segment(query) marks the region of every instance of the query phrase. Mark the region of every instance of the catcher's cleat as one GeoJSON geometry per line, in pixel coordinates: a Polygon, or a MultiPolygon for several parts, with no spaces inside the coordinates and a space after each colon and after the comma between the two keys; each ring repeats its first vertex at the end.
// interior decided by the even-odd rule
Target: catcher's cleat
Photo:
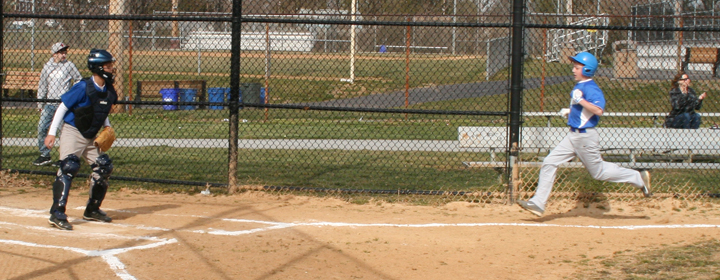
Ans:
{"type": "Polygon", "coordinates": [[[83,214],[83,218],[84,220],[93,221],[107,222],[108,223],[112,221],[112,218],[108,217],[105,212],[99,209],[96,210],[88,213],[87,212],[83,214]]]}
{"type": "Polygon", "coordinates": [[[52,161],[50,156],[39,156],[33,163],[33,165],[40,166],[44,166],[50,164],[52,161]]]}
{"type": "Polygon", "coordinates": [[[60,229],[67,230],[72,230],[73,226],[66,220],[68,219],[59,219],[53,215],[51,215],[48,221],[48,223],[52,226],[54,226],[60,229]]]}
{"type": "Polygon", "coordinates": [[[525,210],[526,210],[539,217],[543,215],[544,211],[543,209],[533,203],[534,202],[518,200],[517,203],[519,205],[525,210]]]}

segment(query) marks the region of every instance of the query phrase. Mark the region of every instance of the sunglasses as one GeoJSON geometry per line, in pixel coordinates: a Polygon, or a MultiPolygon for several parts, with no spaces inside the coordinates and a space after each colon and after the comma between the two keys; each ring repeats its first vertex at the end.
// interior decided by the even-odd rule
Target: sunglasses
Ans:
{"type": "Polygon", "coordinates": [[[679,80],[679,81],[690,80],[689,76],[688,78],[680,79],[679,80]]]}

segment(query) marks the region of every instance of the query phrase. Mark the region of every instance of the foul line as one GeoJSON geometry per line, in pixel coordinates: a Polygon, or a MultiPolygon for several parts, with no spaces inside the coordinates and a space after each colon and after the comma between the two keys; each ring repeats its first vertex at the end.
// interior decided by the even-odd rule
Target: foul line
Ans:
{"type": "Polygon", "coordinates": [[[130,247],[105,250],[86,250],[72,247],[64,246],[46,245],[21,241],[0,239],[0,243],[40,248],[59,249],[70,251],[82,254],[89,257],[99,256],[104,260],[118,277],[125,280],[133,280],[137,279],[125,270],[125,266],[115,255],[135,250],[149,249],[177,242],[175,238],[145,245],[130,247]]]}
{"type": "MultiPolygon", "coordinates": [[[[604,226],[592,225],[571,225],[532,223],[439,223],[417,224],[367,223],[317,222],[279,222],[245,219],[219,218],[206,216],[170,214],[151,214],[134,211],[105,209],[109,211],[162,216],[185,217],[208,219],[218,219],[222,221],[241,223],[254,223],[268,226],[249,230],[231,231],[209,228],[205,230],[176,230],[151,226],[114,223],[102,224],[107,226],[127,227],[145,230],[174,231],[184,231],[196,233],[229,236],[246,235],[266,231],[304,226],[311,227],[352,227],[356,228],[367,227],[421,228],[452,227],[488,227],[492,226],[503,227],[550,227],[592,229],[640,230],[647,229],[674,229],[703,228],[718,229],[720,225],[706,224],[683,224],[649,225],[604,226]]],[[[169,239],[143,236],[137,237],[128,237],[119,235],[103,233],[81,233],[84,235],[109,238],[149,240],[156,243],[131,247],[102,250],[88,250],[64,246],[46,245],[14,240],[0,239],[0,243],[42,248],[59,249],[75,252],[91,257],[100,256],[119,278],[127,280],[137,279],[126,271],[125,266],[115,255],[134,250],[148,249],[178,242],[175,238],[169,239]]],[[[41,217],[47,217],[46,211],[42,210],[25,209],[0,206],[0,210],[10,212],[16,216],[41,217]]],[[[5,225],[19,226],[34,230],[51,231],[56,233],[79,234],[69,231],[61,231],[47,227],[22,225],[0,221],[0,226],[5,225]]]]}
{"type": "MultiPolygon", "coordinates": [[[[230,222],[263,224],[269,227],[237,231],[218,230],[210,228],[207,230],[180,230],[189,232],[202,233],[221,235],[240,235],[275,229],[279,229],[303,226],[318,227],[387,227],[410,228],[456,227],[478,227],[501,226],[526,227],[549,227],[572,228],[633,230],[652,229],[677,229],[700,228],[720,228],[720,225],[712,224],[676,224],[654,225],[636,225],[614,226],[584,225],[569,225],[537,223],[439,223],[417,224],[370,223],[319,222],[280,222],[246,219],[218,218],[209,216],[197,215],[163,214],[156,213],[148,215],[179,217],[186,217],[206,219],[217,219],[230,222]]],[[[145,230],[170,231],[176,231],[178,230],[151,226],[114,223],[108,223],[109,226],[127,227],[145,230]]],[[[33,213],[44,211],[39,210],[12,208],[0,206],[0,210],[11,211],[15,215],[32,216],[34,217],[41,216],[33,213]]],[[[108,211],[147,215],[148,213],[124,210],[105,209],[108,211]]],[[[84,207],[78,207],[78,209],[84,209],[84,207]]]]}
{"type": "Polygon", "coordinates": [[[200,233],[205,233],[217,235],[240,235],[253,233],[266,230],[304,226],[321,227],[325,226],[334,227],[386,227],[409,228],[457,227],[477,227],[500,226],[531,227],[549,227],[572,228],[603,229],[635,230],[648,229],[673,229],[696,228],[720,228],[720,225],[702,224],[685,224],[663,225],[640,225],[618,226],[573,225],[548,224],[526,223],[441,223],[419,224],[400,224],[378,223],[349,223],[329,222],[293,223],[271,222],[254,220],[236,219],[221,219],[227,221],[249,223],[262,223],[274,225],[270,227],[259,229],[236,231],[212,230],[214,231],[194,231],[200,233]]]}

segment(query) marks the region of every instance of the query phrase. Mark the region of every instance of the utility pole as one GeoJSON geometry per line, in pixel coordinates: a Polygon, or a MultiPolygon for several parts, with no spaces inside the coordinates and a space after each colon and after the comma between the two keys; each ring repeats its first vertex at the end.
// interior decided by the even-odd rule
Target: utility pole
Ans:
{"type": "MultiPolygon", "coordinates": [[[[675,38],[678,43],[677,47],[677,51],[676,68],[678,73],[682,68],[682,57],[683,35],[683,31],[679,31],[674,34],[676,34],[675,38]]],[[[683,28],[684,24],[682,16],[683,10],[683,4],[681,0],[675,0],[675,26],[683,28]]]]}
{"type": "MultiPolygon", "coordinates": [[[[179,26],[178,21],[173,21],[172,24],[172,32],[171,37],[172,35],[173,39],[170,40],[178,40],[174,38],[179,37],[179,26]]],[[[178,15],[178,10],[179,0],[172,0],[172,5],[171,9],[172,13],[172,16],[175,17],[178,15]]]]}
{"type": "MultiPolygon", "coordinates": [[[[109,20],[109,29],[108,50],[116,59],[115,66],[116,72],[114,86],[118,96],[118,100],[125,100],[125,87],[123,74],[127,72],[125,66],[124,60],[125,56],[126,46],[123,34],[124,30],[124,22],[120,20],[109,20]]],[[[109,15],[125,15],[126,0],[110,0],[109,5],[109,15]]],[[[113,106],[112,112],[115,113],[124,112],[124,105],[116,105],[113,106]]]]}

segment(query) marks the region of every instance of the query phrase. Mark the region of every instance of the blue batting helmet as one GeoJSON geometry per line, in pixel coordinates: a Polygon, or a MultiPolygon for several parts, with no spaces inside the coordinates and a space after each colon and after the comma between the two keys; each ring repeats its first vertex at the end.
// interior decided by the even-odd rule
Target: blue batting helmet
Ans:
{"type": "Polygon", "coordinates": [[[593,77],[596,71],[598,66],[598,62],[594,55],[587,52],[581,52],[574,56],[575,57],[570,57],[571,60],[581,64],[585,66],[582,69],[582,74],[587,77],[593,77]]]}

